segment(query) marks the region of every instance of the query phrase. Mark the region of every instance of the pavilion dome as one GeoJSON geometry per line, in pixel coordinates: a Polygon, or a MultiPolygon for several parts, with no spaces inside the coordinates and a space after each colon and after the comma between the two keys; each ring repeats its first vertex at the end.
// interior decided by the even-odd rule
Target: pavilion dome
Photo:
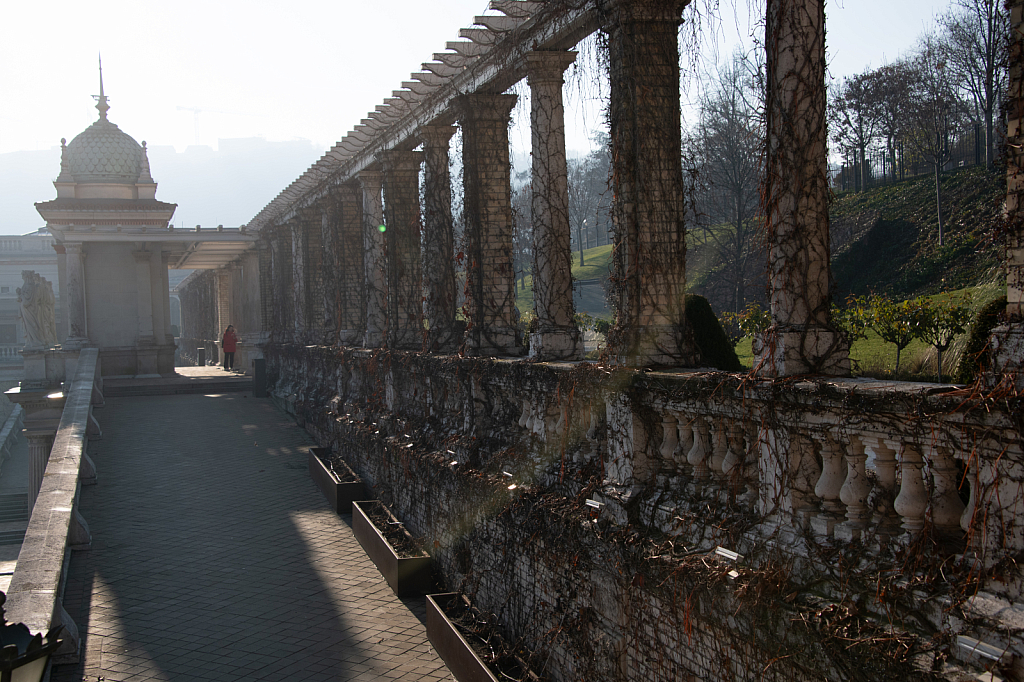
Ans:
{"type": "Polygon", "coordinates": [[[107,120],[103,110],[99,119],[77,136],[67,146],[68,168],[76,183],[97,183],[134,184],[139,181],[144,162],[144,152],[142,146],[133,138],[119,129],[117,125],[107,120]]]}

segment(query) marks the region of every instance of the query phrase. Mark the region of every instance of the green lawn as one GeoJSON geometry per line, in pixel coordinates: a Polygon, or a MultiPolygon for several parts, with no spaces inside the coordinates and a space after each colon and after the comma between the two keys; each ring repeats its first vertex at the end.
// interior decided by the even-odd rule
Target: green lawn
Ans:
{"type": "MultiPolygon", "coordinates": [[[[890,377],[895,367],[896,353],[894,344],[883,341],[874,331],[868,330],[866,339],[859,339],[852,344],[850,355],[855,375],[877,377],[890,377]]],[[[899,380],[935,381],[935,357],[932,347],[916,339],[902,351],[899,380]]],[[[990,301],[1005,294],[1005,287],[992,283],[926,297],[934,300],[949,297],[955,300],[962,300],[970,294],[972,309],[976,312],[990,301]]],[[[954,369],[966,340],[966,335],[962,335],[943,356],[944,376],[954,369]]],[[[736,345],[736,352],[744,366],[750,368],[753,363],[750,338],[744,338],[736,345]]]]}
{"type": "MultiPolygon", "coordinates": [[[[609,272],[611,260],[612,245],[606,245],[583,250],[585,266],[579,267],[579,251],[572,251],[572,275],[575,280],[601,279],[609,272]]],[[[528,274],[525,278],[525,287],[518,290],[516,304],[521,313],[533,310],[533,276],[528,274]]]]}

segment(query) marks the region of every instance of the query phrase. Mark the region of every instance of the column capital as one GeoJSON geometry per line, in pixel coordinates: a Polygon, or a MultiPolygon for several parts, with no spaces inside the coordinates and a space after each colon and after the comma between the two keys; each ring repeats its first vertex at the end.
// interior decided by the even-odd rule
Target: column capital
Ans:
{"type": "Polygon", "coordinates": [[[152,252],[145,250],[133,250],[132,253],[133,257],[137,263],[147,263],[151,260],[152,252]]]}
{"type": "Polygon", "coordinates": [[[527,71],[527,81],[532,86],[540,83],[551,82],[556,82],[561,86],[564,72],[576,59],[578,52],[560,51],[533,51],[525,54],[524,61],[527,71]]]}
{"type": "Polygon", "coordinates": [[[74,255],[79,255],[85,252],[84,245],[80,242],[70,242],[72,243],[65,242],[64,246],[66,253],[74,255]]]}
{"type": "Polygon", "coordinates": [[[681,14],[684,8],[689,4],[691,0],[598,0],[598,8],[606,27],[628,22],[673,22],[677,24],[681,23],[681,14]]]}
{"type": "Polygon", "coordinates": [[[64,243],[60,242],[56,242],[51,246],[57,254],[66,254],[66,248],[64,243]]]}
{"type": "Polygon", "coordinates": [[[380,153],[379,157],[384,166],[385,173],[400,170],[418,170],[424,158],[424,153],[416,151],[389,150],[380,153]]]}
{"type": "Polygon", "coordinates": [[[468,94],[457,97],[453,102],[461,122],[494,121],[503,121],[507,123],[510,117],[511,111],[518,99],[518,95],[468,94]]]}
{"type": "Polygon", "coordinates": [[[357,178],[363,191],[372,191],[375,189],[379,192],[383,182],[383,172],[379,171],[364,170],[357,173],[357,178]]]}
{"type": "Polygon", "coordinates": [[[443,125],[423,125],[417,131],[417,136],[425,149],[436,148],[441,148],[448,149],[450,140],[457,130],[457,126],[443,125]]]}

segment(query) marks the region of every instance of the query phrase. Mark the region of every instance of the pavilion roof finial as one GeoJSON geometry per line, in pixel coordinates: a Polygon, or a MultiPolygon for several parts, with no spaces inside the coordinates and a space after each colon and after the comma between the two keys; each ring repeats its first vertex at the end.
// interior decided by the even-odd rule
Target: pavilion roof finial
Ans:
{"type": "Polygon", "coordinates": [[[97,101],[96,107],[100,113],[100,119],[106,120],[109,107],[104,91],[102,75],[102,60],[100,54],[99,59],[100,94],[94,97],[97,101]]]}

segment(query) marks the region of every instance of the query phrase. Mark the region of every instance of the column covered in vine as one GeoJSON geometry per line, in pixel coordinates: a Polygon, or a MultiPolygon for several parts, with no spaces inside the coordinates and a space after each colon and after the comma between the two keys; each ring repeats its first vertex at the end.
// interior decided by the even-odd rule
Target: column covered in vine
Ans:
{"type": "Polygon", "coordinates": [[[766,170],[762,196],[768,243],[772,326],[763,337],[757,363],[761,372],[774,376],[814,373],[844,375],[849,373],[848,345],[830,323],[830,261],[827,166],[824,0],[768,0],[766,23],[767,70],[767,128],[766,170]]]}
{"type": "Polygon", "coordinates": [[[613,280],[617,319],[609,343],[621,361],[639,365],[693,366],[699,362],[684,318],[686,237],[681,153],[678,30],[681,12],[689,0],[605,0],[599,4],[608,38],[610,81],[610,119],[613,169],[615,242],[613,280]]]}

